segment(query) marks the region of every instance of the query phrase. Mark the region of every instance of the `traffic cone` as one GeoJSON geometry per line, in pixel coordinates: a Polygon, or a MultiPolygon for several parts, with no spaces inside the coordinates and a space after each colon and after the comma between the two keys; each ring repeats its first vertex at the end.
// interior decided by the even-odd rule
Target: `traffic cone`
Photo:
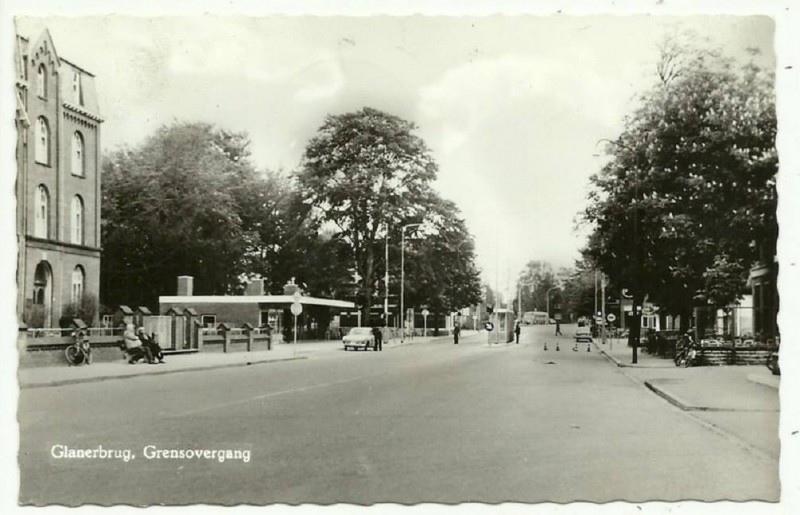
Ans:
{"type": "Polygon", "coordinates": [[[573,351],[578,351],[578,347],[577,343],[576,343],[573,348],[573,351]]]}
{"type": "Polygon", "coordinates": [[[557,341],[556,347],[556,351],[560,351],[559,344],[557,341]]]}
{"type": "Polygon", "coordinates": [[[587,346],[587,352],[591,352],[591,343],[588,343],[587,346]]]}
{"type": "Polygon", "coordinates": [[[548,350],[547,346],[547,342],[545,340],[544,345],[544,351],[547,351],[548,350]]]}

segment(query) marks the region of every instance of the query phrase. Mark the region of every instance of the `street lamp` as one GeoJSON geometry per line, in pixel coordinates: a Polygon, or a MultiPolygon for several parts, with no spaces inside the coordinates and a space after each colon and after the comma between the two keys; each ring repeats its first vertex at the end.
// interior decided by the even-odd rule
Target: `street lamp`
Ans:
{"type": "Polygon", "coordinates": [[[547,322],[548,326],[549,324],[550,316],[550,312],[549,308],[550,304],[550,292],[557,289],[561,289],[560,288],[559,286],[554,286],[547,290],[546,297],[547,320],[547,322]]]}
{"type": "Polygon", "coordinates": [[[401,343],[403,343],[405,334],[404,301],[404,267],[405,229],[412,227],[419,227],[422,223],[410,223],[402,226],[401,231],[401,293],[400,298],[401,306],[401,343]]]}

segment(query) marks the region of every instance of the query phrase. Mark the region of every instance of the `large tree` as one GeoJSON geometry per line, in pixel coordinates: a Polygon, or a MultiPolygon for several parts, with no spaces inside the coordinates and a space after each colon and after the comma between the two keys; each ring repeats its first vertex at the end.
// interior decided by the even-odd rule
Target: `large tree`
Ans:
{"type": "Polygon", "coordinates": [[[161,128],[139,148],[117,150],[104,160],[102,174],[103,194],[102,233],[104,250],[102,264],[102,301],[109,306],[124,304],[155,306],[159,295],[174,293],[177,275],[187,274],[195,276],[197,290],[211,294],[228,292],[233,288],[241,271],[241,257],[244,251],[243,229],[235,199],[228,186],[235,164],[225,152],[212,127],[206,124],[177,124],[161,128]]]}
{"type": "MultiPolygon", "coordinates": [[[[671,41],[664,45],[658,69],[659,84],[640,98],[640,105],[626,121],[624,132],[606,146],[610,161],[591,179],[595,189],[585,216],[595,229],[586,251],[618,286],[627,288],[633,295],[634,306],[641,306],[646,295],[672,312],[686,313],[696,298],[706,299],[719,307],[736,300],[744,291],[747,272],[757,256],[754,243],[777,234],[775,178],[778,163],[775,148],[776,125],[772,76],[750,62],[742,68],[716,51],[692,48],[671,41]]],[[[638,338],[638,317],[633,321],[631,338],[638,338]]]]}
{"type": "Polygon", "coordinates": [[[406,289],[406,301],[410,305],[426,305],[432,313],[444,315],[481,302],[482,296],[480,274],[475,263],[474,242],[463,219],[458,216],[459,210],[453,202],[438,198],[426,216],[426,222],[421,231],[419,238],[411,241],[406,256],[406,267],[407,277],[413,277],[406,289]]]}
{"type": "Polygon", "coordinates": [[[359,300],[367,323],[379,270],[380,251],[389,232],[396,232],[404,224],[412,220],[421,220],[432,199],[431,182],[435,177],[437,168],[424,141],[414,134],[415,124],[369,107],[356,112],[328,116],[306,148],[302,165],[297,177],[307,203],[315,208],[322,223],[333,224],[350,251],[351,266],[360,277],[359,300]]]}
{"type": "Polygon", "coordinates": [[[291,179],[283,174],[258,171],[250,161],[249,140],[246,134],[232,132],[202,123],[175,123],[161,128],[138,148],[117,150],[106,157],[103,166],[103,219],[102,302],[109,307],[125,304],[155,307],[159,295],[175,294],[177,275],[194,275],[196,292],[206,294],[240,293],[245,278],[256,276],[266,278],[268,290],[277,291],[292,275],[310,285],[309,289],[323,293],[331,291],[327,282],[336,278],[336,252],[330,252],[330,244],[317,236],[318,229],[291,179]]]}

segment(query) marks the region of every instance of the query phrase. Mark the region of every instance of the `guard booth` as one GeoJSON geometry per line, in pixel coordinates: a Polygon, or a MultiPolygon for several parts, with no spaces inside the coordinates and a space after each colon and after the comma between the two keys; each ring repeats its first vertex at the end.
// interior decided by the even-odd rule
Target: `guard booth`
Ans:
{"type": "Polygon", "coordinates": [[[513,311],[508,309],[495,309],[489,318],[489,322],[493,325],[493,330],[488,332],[488,343],[509,343],[514,341],[515,315],[513,311]]]}

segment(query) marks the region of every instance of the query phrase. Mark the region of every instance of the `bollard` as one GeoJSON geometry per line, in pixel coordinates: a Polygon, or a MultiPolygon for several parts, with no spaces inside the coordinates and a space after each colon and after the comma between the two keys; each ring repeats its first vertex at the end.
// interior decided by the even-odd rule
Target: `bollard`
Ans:
{"type": "Polygon", "coordinates": [[[574,351],[578,351],[578,347],[577,342],[573,347],[572,351],[573,350],[574,351]]]}

